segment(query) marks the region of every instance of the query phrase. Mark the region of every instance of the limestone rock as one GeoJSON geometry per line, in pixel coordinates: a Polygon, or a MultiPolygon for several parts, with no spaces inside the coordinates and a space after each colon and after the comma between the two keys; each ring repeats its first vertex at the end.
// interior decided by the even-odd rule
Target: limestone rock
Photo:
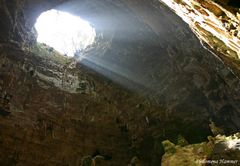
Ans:
{"type": "Polygon", "coordinates": [[[178,146],[175,146],[176,152],[174,153],[167,151],[165,153],[162,159],[162,164],[163,166],[174,165],[187,165],[202,166],[211,163],[211,165],[222,165],[227,164],[234,165],[238,165],[239,163],[238,159],[240,154],[240,151],[236,148],[234,147],[238,146],[238,142],[240,141],[239,137],[239,133],[234,134],[234,135],[227,137],[223,135],[219,135],[215,137],[212,137],[209,142],[205,142],[198,144],[193,144],[182,147],[178,146]]]}

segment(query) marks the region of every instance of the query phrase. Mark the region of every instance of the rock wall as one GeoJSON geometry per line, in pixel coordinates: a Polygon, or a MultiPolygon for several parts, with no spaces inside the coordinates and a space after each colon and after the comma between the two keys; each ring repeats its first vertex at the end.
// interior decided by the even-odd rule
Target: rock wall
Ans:
{"type": "Polygon", "coordinates": [[[217,51],[217,56],[219,57],[239,76],[239,62],[240,54],[239,56],[240,46],[240,41],[239,22],[240,18],[239,9],[238,3],[234,4],[235,1],[207,0],[190,0],[192,1],[184,0],[159,0],[165,3],[169,7],[185,21],[191,28],[201,41],[205,42],[213,50],[217,51]]]}
{"type": "Polygon", "coordinates": [[[180,144],[176,145],[167,140],[163,142],[164,148],[166,153],[164,155],[162,159],[162,164],[163,166],[174,165],[189,165],[202,166],[210,164],[214,166],[216,166],[221,165],[219,166],[228,165],[239,165],[239,159],[240,155],[239,148],[240,141],[239,137],[239,133],[237,133],[228,137],[224,135],[219,135],[215,137],[210,137],[208,138],[208,142],[203,142],[198,144],[186,145],[182,145],[180,144]]]}

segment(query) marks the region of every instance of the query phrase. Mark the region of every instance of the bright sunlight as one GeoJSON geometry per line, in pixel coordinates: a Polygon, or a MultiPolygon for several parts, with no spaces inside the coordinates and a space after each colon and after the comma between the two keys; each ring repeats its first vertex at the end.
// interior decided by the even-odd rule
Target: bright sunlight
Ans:
{"type": "Polygon", "coordinates": [[[52,47],[59,52],[63,54],[65,54],[72,57],[76,51],[80,51],[84,49],[89,45],[91,45],[94,41],[95,36],[95,32],[94,28],[90,26],[90,25],[87,21],[83,20],[79,17],[70,14],[66,12],[58,11],[53,9],[48,11],[41,14],[38,18],[35,25],[38,35],[37,41],[41,43],[44,43],[52,47]]]}

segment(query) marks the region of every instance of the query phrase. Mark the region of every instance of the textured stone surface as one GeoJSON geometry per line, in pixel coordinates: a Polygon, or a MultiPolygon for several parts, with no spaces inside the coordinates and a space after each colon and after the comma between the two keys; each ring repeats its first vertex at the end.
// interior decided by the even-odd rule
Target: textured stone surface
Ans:
{"type": "Polygon", "coordinates": [[[167,138],[176,143],[180,136],[184,138],[190,143],[201,142],[217,128],[226,134],[234,133],[240,129],[239,118],[240,110],[239,99],[239,79],[224,63],[203,48],[198,39],[184,22],[166,7],[157,1],[122,1],[114,2],[106,0],[98,1],[87,1],[63,3],[63,1],[21,1],[23,6],[18,1],[5,1],[1,0],[1,9],[0,55],[0,165],[79,165],[99,163],[105,166],[110,165],[160,165],[163,148],[161,142],[167,138]],[[69,59],[36,44],[34,34],[29,32],[36,18],[41,12],[54,6],[81,16],[89,21],[95,26],[97,33],[97,39],[93,46],[85,50],[82,61],[69,59]],[[10,18],[8,14],[11,8],[6,4],[9,2],[20,15],[13,14],[10,18]],[[14,23],[21,30],[11,31],[14,23]],[[18,19],[13,23],[9,21],[13,17],[18,19]],[[72,8],[79,4],[79,8],[72,8]],[[19,39],[18,34],[22,35],[19,39]]]}
{"type": "Polygon", "coordinates": [[[189,166],[187,165],[195,166],[214,165],[212,166],[222,165],[220,166],[227,165],[239,165],[240,151],[239,152],[240,137],[239,133],[237,133],[228,137],[224,135],[219,135],[215,137],[209,137],[209,138],[208,142],[204,142],[197,144],[187,145],[185,146],[175,145],[168,140],[166,140],[163,142],[165,153],[162,159],[162,166],[169,166],[174,165],[189,166]]]}
{"type": "Polygon", "coordinates": [[[224,0],[177,0],[159,0],[163,2],[173,10],[177,14],[187,23],[188,23],[199,39],[208,44],[210,48],[217,51],[217,55],[235,72],[239,77],[240,51],[240,26],[239,24],[240,18],[238,2],[233,0],[229,1],[229,0],[224,1],[224,0]]]}

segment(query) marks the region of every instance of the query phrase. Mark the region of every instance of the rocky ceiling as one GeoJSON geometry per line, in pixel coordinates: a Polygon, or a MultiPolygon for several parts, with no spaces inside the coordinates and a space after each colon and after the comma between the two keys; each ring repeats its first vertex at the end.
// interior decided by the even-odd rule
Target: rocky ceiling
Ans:
{"type": "Polygon", "coordinates": [[[47,0],[0,0],[0,7],[0,145],[0,165],[83,165],[112,165],[116,166],[141,164],[150,166],[160,165],[163,152],[162,140],[168,139],[175,143],[182,137],[190,143],[198,143],[206,140],[208,135],[231,134],[240,130],[240,103],[239,65],[238,26],[238,10],[234,1],[207,1],[193,0],[189,1],[125,0],[118,1],[106,0],[47,0]],[[97,34],[95,43],[84,51],[85,60],[68,59],[46,46],[36,43],[36,34],[33,27],[37,17],[43,12],[53,8],[70,12],[87,20],[95,27],[97,34]],[[181,18],[172,12],[169,7],[177,13],[181,18]]]}
{"type": "Polygon", "coordinates": [[[208,0],[160,0],[168,6],[186,22],[203,43],[208,45],[212,49],[218,52],[217,55],[219,57],[234,70],[235,73],[239,75],[239,64],[240,54],[239,56],[240,48],[240,29],[239,22],[240,18],[239,7],[239,2],[232,0],[214,0],[216,1],[208,0]]]}

